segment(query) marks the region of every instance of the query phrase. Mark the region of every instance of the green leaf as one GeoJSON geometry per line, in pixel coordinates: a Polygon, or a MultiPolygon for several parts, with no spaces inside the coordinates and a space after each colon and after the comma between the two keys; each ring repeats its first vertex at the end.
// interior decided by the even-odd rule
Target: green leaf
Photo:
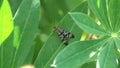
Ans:
{"type": "Polygon", "coordinates": [[[78,41],[71,44],[60,52],[56,57],[54,61],[55,61],[55,64],[56,68],[79,68],[80,67],[94,56],[99,50],[100,46],[104,45],[105,43],[105,39],[100,39],[102,40],[96,40],[82,41],[78,41]]]}
{"type": "Polygon", "coordinates": [[[1,4],[0,7],[0,68],[9,68],[11,64],[12,60],[12,59],[13,52],[12,54],[13,49],[12,51],[13,47],[11,46],[13,42],[11,39],[14,39],[11,37],[14,37],[10,34],[12,34],[14,26],[13,23],[14,25],[13,20],[10,6],[9,5],[8,0],[2,0],[0,4],[1,4]]]}
{"type": "Polygon", "coordinates": [[[118,62],[117,58],[115,54],[114,46],[114,42],[112,41],[113,40],[109,41],[101,51],[98,57],[97,62],[97,68],[118,68],[118,64],[116,63],[118,62]]]}
{"type": "Polygon", "coordinates": [[[5,40],[0,48],[0,68],[10,68],[12,64],[13,58],[14,53],[15,49],[13,46],[13,39],[14,35],[13,37],[13,32],[12,32],[9,37],[5,40]],[[9,61],[8,62],[8,60],[9,60],[9,61]]]}
{"type": "Polygon", "coordinates": [[[88,5],[92,11],[96,16],[99,20],[102,25],[104,25],[105,29],[108,31],[112,30],[111,29],[111,28],[110,24],[108,20],[108,16],[107,9],[109,1],[107,0],[86,0],[88,1],[88,5]]]}
{"type": "MultiPolygon", "coordinates": [[[[53,31],[48,39],[40,51],[36,60],[34,64],[36,68],[51,68],[51,65],[54,59],[57,54],[58,53],[66,46],[63,44],[55,31],[53,31]]],[[[64,30],[72,33],[73,35],[74,33],[75,38],[74,39],[70,39],[69,44],[71,44],[71,42],[75,41],[80,40],[80,38],[82,34],[82,29],[81,31],[75,23],[74,25],[74,22],[69,15],[66,15],[61,21],[59,25],[57,26],[61,28],[61,29],[65,29],[64,30]]]]}
{"type": "Polygon", "coordinates": [[[120,38],[118,37],[119,38],[114,38],[114,41],[118,51],[119,49],[120,51],[120,38]]]}
{"type": "Polygon", "coordinates": [[[20,4],[21,4],[22,0],[8,0],[11,7],[12,12],[13,16],[14,16],[17,10],[18,9],[20,4]]]}
{"type": "Polygon", "coordinates": [[[4,0],[2,3],[2,5],[0,9],[0,47],[1,45],[8,37],[12,31],[14,26],[13,25],[13,21],[12,16],[11,9],[7,0],[4,0]]]}
{"type": "Polygon", "coordinates": [[[96,61],[93,61],[91,62],[86,63],[83,65],[82,66],[81,68],[96,68],[96,61]]]}
{"type": "Polygon", "coordinates": [[[116,32],[120,30],[119,28],[120,26],[120,22],[119,24],[120,20],[120,9],[119,4],[120,6],[120,0],[110,0],[110,2],[109,6],[108,11],[110,18],[110,22],[113,28],[113,31],[116,32]]]}
{"type": "Polygon", "coordinates": [[[98,25],[94,22],[91,18],[84,14],[79,12],[72,12],[70,13],[69,13],[72,18],[75,22],[81,29],[85,31],[93,34],[97,34],[102,35],[100,34],[105,35],[103,34],[107,35],[107,33],[98,25]]]}
{"type": "Polygon", "coordinates": [[[3,2],[3,0],[0,0],[0,9],[1,7],[1,6],[3,2]]]}
{"type": "Polygon", "coordinates": [[[40,12],[40,4],[39,0],[22,0],[22,1],[14,17],[15,26],[14,33],[14,46],[16,50],[15,49],[15,54],[13,59],[12,68],[18,68],[23,65],[26,64],[28,64],[27,61],[24,60],[30,60],[32,59],[28,59],[28,54],[30,58],[32,55],[30,56],[29,54],[31,51],[31,55],[32,54],[31,50],[34,50],[30,48],[34,47],[32,46],[34,38],[35,38],[35,35],[38,28],[40,12]]]}
{"type": "MultiPolygon", "coordinates": [[[[81,0],[79,0],[76,4],[75,2],[76,6],[71,7],[71,12],[81,12],[87,14],[88,12],[88,5],[87,1],[81,0]],[[82,2],[79,2],[80,1],[82,2]]],[[[72,1],[74,0],[72,0],[70,4],[69,5],[69,6],[74,5],[72,1]],[[71,3],[72,3],[72,4],[71,5],[71,3]]],[[[68,0],[69,2],[71,1],[69,0],[68,0]]]]}
{"type": "MultiPolygon", "coordinates": [[[[80,5],[85,2],[87,1],[84,0],[65,0],[65,2],[67,6],[67,9],[68,7],[70,11],[71,10],[75,9],[76,6],[80,5]]],[[[83,7],[86,5],[82,6],[83,7]]],[[[80,9],[81,9],[81,8],[80,7],[80,9]]]]}

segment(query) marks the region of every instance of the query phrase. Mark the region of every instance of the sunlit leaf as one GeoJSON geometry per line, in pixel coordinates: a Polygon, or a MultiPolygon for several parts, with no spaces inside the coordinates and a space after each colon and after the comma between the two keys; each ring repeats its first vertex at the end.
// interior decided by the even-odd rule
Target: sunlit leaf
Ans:
{"type": "Polygon", "coordinates": [[[12,16],[11,9],[7,0],[4,0],[1,6],[0,11],[0,46],[3,42],[4,40],[5,42],[5,38],[6,40],[8,36],[9,36],[13,29],[13,20],[12,16]]]}

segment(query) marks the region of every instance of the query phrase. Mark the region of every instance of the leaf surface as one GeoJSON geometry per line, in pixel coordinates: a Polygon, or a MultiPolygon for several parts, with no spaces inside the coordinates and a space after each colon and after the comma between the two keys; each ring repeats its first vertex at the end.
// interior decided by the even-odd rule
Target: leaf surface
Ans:
{"type": "Polygon", "coordinates": [[[113,40],[110,40],[107,44],[106,46],[105,44],[105,46],[101,51],[98,57],[97,62],[97,68],[118,68],[117,60],[118,62],[116,55],[115,56],[114,44],[113,40]]]}
{"type": "Polygon", "coordinates": [[[56,68],[79,68],[80,67],[89,60],[98,52],[100,47],[105,44],[105,39],[103,40],[104,39],[100,40],[96,40],[82,41],[77,41],[71,44],[60,52],[56,57],[54,61],[55,61],[56,68]]]}
{"type": "MultiPolygon", "coordinates": [[[[34,64],[35,64],[35,67],[40,68],[38,67],[45,68],[51,68],[51,65],[56,55],[65,47],[67,46],[63,44],[57,34],[54,30],[53,28],[53,31],[46,42],[43,46],[39,53],[37,58],[34,64]]],[[[68,44],[72,44],[70,43],[74,41],[80,40],[80,38],[82,34],[82,30],[78,28],[79,27],[75,24],[74,23],[74,22],[69,15],[66,15],[61,21],[59,25],[57,26],[64,30],[72,33],[75,37],[76,38],[70,39],[68,44]]]]}
{"type": "Polygon", "coordinates": [[[105,30],[110,31],[111,29],[111,24],[109,23],[108,16],[109,18],[108,13],[108,9],[107,11],[108,7],[109,0],[86,0],[88,1],[88,5],[92,11],[98,19],[103,26],[105,27],[105,30]]]}
{"type": "Polygon", "coordinates": [[[0,46],[2,44],[5,39],[9,36],[13,29],[13,21],[12,16],[11,9],[7,0],[4,0],[2,3],[2,5],[0,9],[0,46]]]}
{"type": "Polygon", "coordinates": [[[113,32],[118,32],[120,29],[119,30],[120,25],[119,21],[120,23],[120,9],[119,4],[120,6],[120,0],[110,0],[108,11],[110,18],[110,22],[112,26],[113,30],[113,32]]]}
{"type": "Polygon", "coordinates": [[[104,29],[103,29],[92,20],[91,18],[84,14],[79,12],[73,12],[69,13],[72,18],[79,27],[83,30],[90,33],[95,34],[100,34],[98,35],[104,34],[102,35],[106,34],[107,36],[107,34],[104,29]]]}
{"type": "Polygon", "coordinates": [[[12,38],[11,34],[12,34],[14,26],[13,23],[14,25],[13,21],[11,9],[9,5],[8,0],[2,0],[0,4],[0,68],[9,68],[11,64],[12,58],[13,53],[10,53],[11,49],[10,51],[11,47],[12,49],[11,45],[13,41],[7,38],[11,37],[12,38]],[[4,43],[6,40],[10,41],[5,43],[7,44],[4,43]]]}
{"type": "Polygon", "coordinates": [[[12,68],[18,68],[23,65],[30,63],[31,63],[32,55],[31,55],[33,51],[32,46],[33,48],[33,41],[35,37],[35,35],[37,31],[39,22],[40,14],[40,4],[39,0],[22,0],[22,1],[19,6],[15,14],[14,19],[15,24],[14,35],[14,47],[16,50],[15,49],[15,54],[13,58],[12,68]],[[29,59],[28,57],[29,54],[29,59]],[[25,61],[28,60],[30,61],[25,61]]]}

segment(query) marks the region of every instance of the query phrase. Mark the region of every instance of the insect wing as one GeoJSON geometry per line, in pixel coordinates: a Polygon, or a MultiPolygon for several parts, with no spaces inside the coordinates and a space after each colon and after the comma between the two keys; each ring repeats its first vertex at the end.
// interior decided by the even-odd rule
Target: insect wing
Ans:
{"type": "Polygon", "coordinates": [[[64,40],[63,43],[66,45],[68,45],[68,40],[64,40]]]}
{"type": "Polygon", "coordinates": [[[68,45],[68,40],[75,37],[74,36],[74,35],[69,32],[63,30],[58,27],[54,27],[56,32],[60,38],[62,42],[66,45],[68,45]]]}

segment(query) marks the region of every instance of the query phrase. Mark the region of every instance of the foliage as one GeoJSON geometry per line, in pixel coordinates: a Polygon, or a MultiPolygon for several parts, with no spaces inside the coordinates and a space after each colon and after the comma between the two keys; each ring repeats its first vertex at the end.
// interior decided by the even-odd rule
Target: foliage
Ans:
{"type": "Polygon", "coordinates": [[[0,68],[17,68],[28,65],[33,66],[36,68],[53,68],[51,67],[60,68],[119,68],[120,59],[120,28],[119,30],[120,25],[119,20],[120,22],[120,6],[119,8],[120,1],[118,0],[64,0],[40,0],[42,1],[36,0],[0,0],[0,54],[0,68]],[[55,31],[53,29],[54,26],[60,27],[60,28],[73,34],[74,34],[75,38],[73,39],[68,40],[69,44],[67,46],[62,43],[59,37],[55,31]]]}
{"type": "MultiPolygon", "coordinates": [[[[39,18],[40,14],[39,16],[40,11],[39,10],[40,4],[38,0],[25,0],[21,1],[21,2],[15,13],[13,18],[11,20],[10,13],[12,16],[10,9],[10,8],[7,9],[6,7],[10,7],[9,6],[8,1],[9,0],[3,0],[3,3],[2,3],[0,11],[5,13],[0,14],[3,15],[1,16],[0,17],[4,18],[2,19],[4,20],[0,22],[2,25],[2,23],[6,23],[5,25],[3,24],[1,28],[0,26],[0,30],[2,31],[6,30],[6,33],[12,31],[10,32],[12,33],[6,34],[8,35],[6,40],[3,42],[0,38],[0,42],[2,42],[1,46],[0,47],[0,68],[17,68],[21,66],[26,64],[31,63],[33,54],[33,50],[34,50],[33,46],[33,42],[39,22],[39,18]],[[11,29],[7,29],[8,26],[7,25],[9,25],[9,27],[15,28],[11,31],[11,29]],[[3,16],[8,16],[6,17],[8,18],[2,17],[3,16]],[[6,15],[5,11],[6,12],[9,14],[6,15]],[[13,20],[14,22],[14,23],[12,22],[13,20]],[[14,26],[11,25],[14,24],[14,26]],[[3,10],[1,9],[4,8],[3,10]]],[[[4,37],[5,33],[1,32],[2,33],[0,37],[4,37]]]]}

